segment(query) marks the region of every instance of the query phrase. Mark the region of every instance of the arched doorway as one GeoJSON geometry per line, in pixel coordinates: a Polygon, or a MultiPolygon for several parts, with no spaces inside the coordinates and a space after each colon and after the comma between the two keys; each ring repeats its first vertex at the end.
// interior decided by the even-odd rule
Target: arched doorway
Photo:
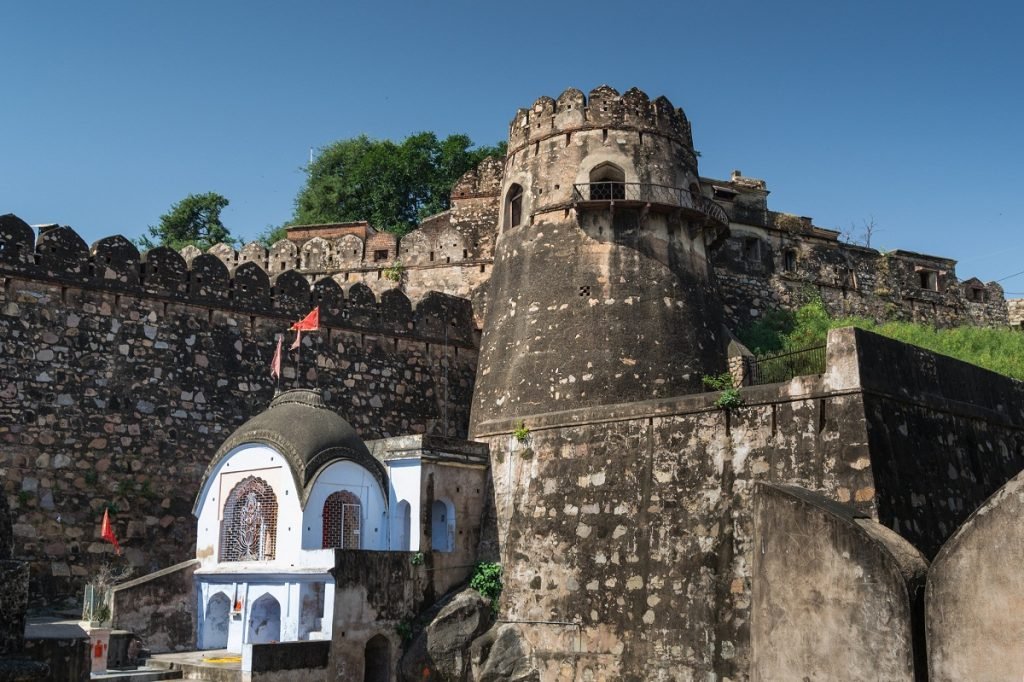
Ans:
{"type": "Polygon", "coordinates": [[[323,548],[359,549],[361,545],[361,503],[359,499],[354,493],[347,491],[340,491],[330,494],[325,501],[323,509],[323,548]]]}
{"type": "Polygon", "coordinates": [[[438,551],[449,552],[454,550],[454,540],[455,522],[453,505],[445,500],[436,500],[432,505],[431,525],[432,549],[438,551]]]}
{"type": "Polygon", "coordinates": [[[226,649],[228,638],[228,622],[230,607],[230,599],[222,592],[217,592],[209,600],[206,606],[203,624],[203,634],[202,649],[226,649]]]}
{"type": "Polygon", "coordinates": [[[390,643],[384,636],[378,634],[368,641],[365,648],[364,661],[364,682],[390,682],[390,643]]]}
{"type": "Polygon", "coordinates": [[[279,601],[269,594],[264,594],[252,604],[249,617],[247,643],[255,644],[276,642],[280,641],[281,611],[279,601]]]}
{"type": "Polygon", "coordinates": [[[408,501],[402,500],[396,507],[396,518],[397,522],[396,526],[397,534],[395,548],[398,551],[409,551],[411,548],[411,507],[408,501]]]}

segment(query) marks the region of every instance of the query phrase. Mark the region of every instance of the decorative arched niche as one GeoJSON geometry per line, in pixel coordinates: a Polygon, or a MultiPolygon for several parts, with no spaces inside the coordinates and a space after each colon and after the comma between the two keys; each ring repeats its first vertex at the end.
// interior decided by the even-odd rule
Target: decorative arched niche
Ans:
{"type": "Polygon", "coordinates": [[[590,200],[625,200],[625,171],[616,164],[609,162],[603,162],[592,168],[589,174],[590,200]]]}
{"type": "Polygon", "coordinates": [[[225,503],[219,543],[219,560],[223,562],[236,561],[255,561],[274,560],[276,552],[276,531],[278,504],[273,488],[262,478],[248,476],[233,487],[225,503]]]}

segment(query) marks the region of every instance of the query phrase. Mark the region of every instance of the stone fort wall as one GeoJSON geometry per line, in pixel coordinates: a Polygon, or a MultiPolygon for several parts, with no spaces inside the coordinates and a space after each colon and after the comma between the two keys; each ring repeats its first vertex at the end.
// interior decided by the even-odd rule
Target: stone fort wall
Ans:
{"type": "Polygon", "coordinates": [[[751,580],[754,555],[753,494],[757,481],[793,483],[817,492],[895,530],[930,558],[971,512],[1024,466],[1024,383],[862,331],[847,328],[830,333],[826,373],[818,377],[799,377],[790,383],[741,389],[744,405],[730,412],[716,408],[714,393],[553,413],[526,418],[529,435],[523,443],[510,436],[516,420],[492,421],[476,427],[491,449],[497,521],[496,535],[484,544],[505,565],[502,620],[519,625],[543,679],[667,679],[687,673],[694,679],[745,679],[750,665],[751,580]]]}
{"type": "Polygon", "coordinates": [[[304,336],[299,372],[293,354],[285,358],[282,387],[321,386],[331,407],[347,418],[364,438],[380,438],[417,432],[465,437],[477,355],[471,305],[467,300],[436,293],[425,294],[415,305],[398,289],[377,296],[360,282],[345,288],[328,278],[313,284],[292,269],[270,276],[252,262],[228,269],[218,257],[204,253],[187,262],[173,250],[160,248],[141,254],[123,237],[105,238],[88,247],[70,228],[54,228],[39,235],[15,216],[0,216],[0,465],[5,493],[15,515],[14,532],[20,557],[32,564],[33,594],[55,599],[71,594],[100,563],[110,560],[111,546],[99,539],[99,521],[108,505],[127,560],[142,573],[171,565],[194,555],[193,500],[211,455],[231,431],[267,405],[276,388],[268,373],[276,339],[291,324],[319,304],[323,330],[304,336]]]}

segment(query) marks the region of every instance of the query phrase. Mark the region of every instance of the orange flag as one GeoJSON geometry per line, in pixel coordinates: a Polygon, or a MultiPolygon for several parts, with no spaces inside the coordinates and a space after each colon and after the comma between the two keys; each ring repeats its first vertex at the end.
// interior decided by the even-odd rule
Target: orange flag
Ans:
{"type": "Polygon", "coordinates": [[[298,331],[315,331],[319,329],[319,306],[317,306],[303,319],[293,324],[290,329],[298,331]]]}
{"type": "Polygon", "coordinates": [[[271,367],[270,376],[280,379],[281,375],[281,367],[282,345],[283,335],[278,337],[276,350],[272,360],[271,367]]]}
{"type": "Polygon", "coordinates": [[[113,532],[109,517],[109,510],[105,509],[101,527],[101,538],[113,544],[115,548],[115,553],[119,556],[121,552],[119,544],[113,532]]]}

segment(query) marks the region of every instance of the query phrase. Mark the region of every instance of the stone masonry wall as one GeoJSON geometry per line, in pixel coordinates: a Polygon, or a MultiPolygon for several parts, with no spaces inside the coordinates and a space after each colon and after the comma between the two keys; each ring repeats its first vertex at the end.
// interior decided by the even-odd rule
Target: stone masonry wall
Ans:
{"type": "Polygon", "coordinates": [[[1024,329],[1024,299],[1012,299],[1007,302],[1009,310],[1009,324],[1014,327],[1024,329]]]}
{"type": "Polygon", "coordinates": [[[321,386],[331,407],[347,418],[365,439],[417,432],[465,436],[476,365],[470,302],[438,294],[426,295],[415,308],[401,292],[389,292],[378,301],[369,289],[355,284],[345,292],[334,283],[314,285],[289,270],[269,282],[264,272],[241,264],[230,275],[217,258],[207,255],[194,258],[190,268],[170,249],[155,249],[140,257],[123,237],[103,239],[88,250],[67,227],[46,232],[33,245],[31,229],[12,216],[0,217],[0,462],[5,494],[13,509],[19,558],[32,562],[32,594],[54,600],[73,594],[99,564],[112,560],[112,546],[98,538],[103,508],[111,507],[115,533],[124,547],[124,560],[144,573],[193,557],[195,533],[191,507],[210,456],[233,429],[267,405],[276,388],[268,373],[277,335],[319,303],[323,330],[303,337],[301,370],[296,377],[295,353],[285,358],[282,386],[321,386]]]}
{"type": "MultiPolygon", "coordinates": [[[[845,329],[830,333],[826,375],[740,390],[746,404],[728,413],[715,407],[712,394],[553,413],[526,419],[529,436],[522,444],[512,437],[512,420],[484,422],[476,429],[490,445],[497,521],[496,542],[506,572],[500,619],[522,624],[544,679],[666,679],[686,673],[695,678],[746,679],[749,663],[751,572],[753,545],[752,494],[756,481],[786,482],[816,491],[900,532],[923,552],[944,542],[961,518],[983,502],[989,485],[997,486],[1024,466],[1017,420],[1024,403],[1018,384],[987,383],[1005,398],[985,398],[972,388],[943,403],[920,401],[914,409],[930,414],[930,423],[880,415],[875,405],[880,380],[864,367],[912,366],[889,381],[902,384],[909,393],[934,394],[934,367],[946,368],[945,359],[859,330],[845,329]],[[933,432],[951,446],[950,452],[923,444],[933,432]],[[940,481],[931,472],[946,472],[953,463],[956,475],[940,481]],[[903,350],[890,350],[885,363],[877,359],[888,342],[903,350]],[[895,461],[917,462],[916,469],[893,467],[895,461]]],[[[985,386],[991,374],[967,364],[951,378],[951,386],[985,386]]]]}
{"type": "Polygon", "coordinates": [[[770,213],[771,225],[733,224],[731,236],[714,255],[715,271],[728,318],[734,330],[739,329],[774,309],[793,310],[807,301],[810,295],[819,295],[831,313],[838,316],[861,316],[877,320],[904,320],[944,326],[968,325],[995,326],[1009,324],[1007,305],[1001,286],[993,282],[985,284],[974,278],[962,282],[957,278],[954,261],[901,251],[886,253],[814,235],[815,227],[794,224],[795,216],[770,213]],[[922,287],[921,271],[935,272],[935,290],[922,287]]]}
{"type": "Polygon", "coordinates": [[[528,419],[529,439],[520,444],[506,432],[489,435],[504,583],[500,619],[523,624],[543,679],[618,679],[635,681],[657,679],[743,679],[749,663],[750,584],[753,525],[750,500],[756,480],[797,482],[838,499],[852,500],[865,514],[872,514],[873,490],[859,395],[830,394],[819,380],[797,381],[790,385],[742,390],[748,405],[730,414],[716,408],[712,394],[561,414],[561,420],[528,419]]]}

